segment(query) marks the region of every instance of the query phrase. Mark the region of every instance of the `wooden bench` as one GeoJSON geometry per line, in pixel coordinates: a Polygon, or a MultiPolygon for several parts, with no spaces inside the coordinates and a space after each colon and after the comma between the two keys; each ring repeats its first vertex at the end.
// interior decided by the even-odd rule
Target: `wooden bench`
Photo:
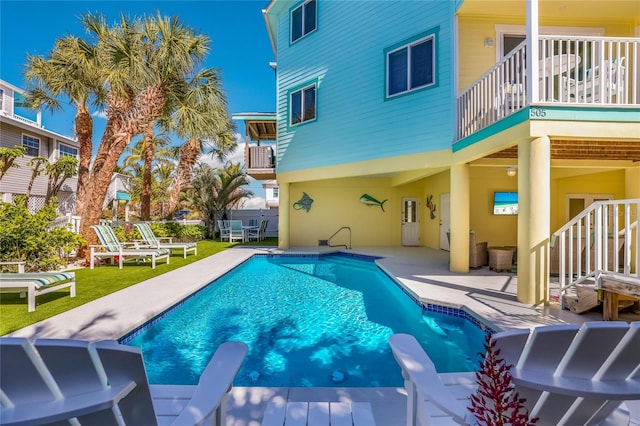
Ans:
{"type": "Polygon", "coordinates": [[[262,426],[374,426],[375,423],[370,403],[366,402],[354,402],[350,403],[334,402],[295,402],[279,403],[274,401],[269,403],[263,417],[262,426]]]}

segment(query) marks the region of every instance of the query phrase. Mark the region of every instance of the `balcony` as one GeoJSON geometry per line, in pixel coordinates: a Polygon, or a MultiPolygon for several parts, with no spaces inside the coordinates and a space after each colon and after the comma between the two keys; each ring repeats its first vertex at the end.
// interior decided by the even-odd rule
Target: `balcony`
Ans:
{"type": "Polygon", "coordinates": [[[245,128],[245,168],[247,174],[257,180],[271,180],[276,179],[276,157],[275,153],[276,141],[277,119],[275,113],[239,113],[232,115],[233,120],[243,121],[245,128]]]}
{"type": "Polygon", "coordinates": [[[457,141],[490,126],[530,106],[556,106],[572,108],[627,108],[640,106],[639,72],[640,38],[586,37],[543,35],[538,37],[537,82],[530,81],[526,60],[526,39],[457,97],[457,141]]]}
{"type": "Polygon", "coordinates": [[[275,157],[273,147],[266,145],[247,145],[245,147],[245,159],[246,171],[248,175],[258,180],[270,180],[276,178],[275,167],[275,157]]]}

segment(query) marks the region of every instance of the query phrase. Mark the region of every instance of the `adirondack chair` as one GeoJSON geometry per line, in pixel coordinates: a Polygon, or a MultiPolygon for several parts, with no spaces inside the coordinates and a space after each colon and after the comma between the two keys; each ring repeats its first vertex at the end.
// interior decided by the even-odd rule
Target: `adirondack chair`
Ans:
{"type": "MultiPolygon", "coordinates": [[[[622,322],[587,322],[581,326],[565,325],[539,327],[533,330],[514,330],[495,334],[493,338],[506,364],[514,366],[510,371],[519,396],[526,399],[525,405],[532,417],[539,417],[538,425],[557,425],[640,424],[638,402],[640,395],[640,321],[629,324],[622,322]]],[[[477,388],[475,372],[437,374],[434,365],[413,336],[405,334],[395,334],[388,339],[394,356],[401,367],[407,393],[407,426],[438,424],[475,424],[475,418],[467,408],[470,404],[470,396],[477,388]]]]}
{"type": "Polygon", "coordinates": [[[191,425],[210,424],[216,426],[224,425],[226,401],[234,378],[247,352],[247,346],[240,342],[226,342],[219,347],[201,376],[197,386],[179,385],[149,385],[139,349],[119,344],[114,341],[89,342],[78,340],[44,339],[33,342],[23,338],[0,338],[0,393],[2,397],[0,409],[0,421],[3,425],[68,424],[93,425],[154,425],[158,424],[191,425]]]}

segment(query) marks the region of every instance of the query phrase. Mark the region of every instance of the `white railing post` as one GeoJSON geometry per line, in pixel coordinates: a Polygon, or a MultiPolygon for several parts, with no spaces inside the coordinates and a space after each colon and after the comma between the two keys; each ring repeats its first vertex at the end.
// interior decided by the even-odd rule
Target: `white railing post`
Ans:
{"type": "Polygon", "coordinates": [[[539,55],[539,39],[538,16],[538,0],[526,0],[526,49],[527,53],[526,58],[526,80],[527,84],[526,91],[526,99],[528,104],[532,104],[538,102],[539,98],[539,93],[533,90],[533,84],[539,81],[539,69],[538,65],[539,55]]]}

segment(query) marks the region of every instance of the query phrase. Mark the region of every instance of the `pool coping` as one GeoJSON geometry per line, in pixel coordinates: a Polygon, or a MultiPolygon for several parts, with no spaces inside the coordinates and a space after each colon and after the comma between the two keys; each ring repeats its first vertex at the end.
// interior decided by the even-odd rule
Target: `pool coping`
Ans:
{"type": "MultiPolygon", "coordinates": [[[[38,338],[74,338],[94,341],[107,339],[116,340],[135,329],[256,254],[303,255],[316,255],[327,253],[344,252],[344,249],[324,248],[295,248],[285,251],[274,247],[239,246],[229,249],[153,278],[13,332],[7,336],[38,338]]],[[[480,323],[497,331],[509,329],[570,322],[580,323],[594,318],[567,312],[558,312],[559,308],[526,305],[516,302],[513,289],[499,290],[492,289],[491,300],[476,300],[474,292],[483,291],[474,281],[482,280],[482,286],[489,286],[490,281],[498,289],[506,279],[513,288],[517,279],[514,274],[489,271],[471,271],[467,274],[453,274],[448,269],[448,253],[422,247],[364,247],[349,250],[348,253],[380,257],[375,263],[408,293],[421,303],[462,310],[480,323]],[[464,281],[474,282],[473,287],[464,281]]],[[[126,266],[121,272],[126,275],[126,266]]]]}

